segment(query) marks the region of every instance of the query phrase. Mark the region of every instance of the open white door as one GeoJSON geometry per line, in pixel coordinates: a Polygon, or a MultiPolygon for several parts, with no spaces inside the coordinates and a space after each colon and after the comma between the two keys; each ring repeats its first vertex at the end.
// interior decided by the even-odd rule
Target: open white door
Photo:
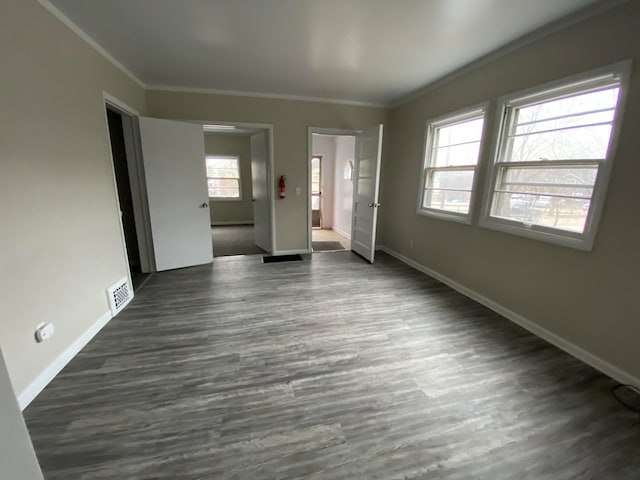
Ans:
{"type": "Polygon", "coordinates": [[[210,224],[208,190],[207,192],[203,127],[197,125],[161,119],[139,117],[140,133],[152,235],[156,267],[159,271],[209,263],[213,261],[210,224]]]}
{"type": "Polygon", "coordinates": [[[370,262],[374,262],[377,218],[378,198],[383,126],[379,125],[365,130],[356,136],[355,157],[353,179],[354,190],[353,199],[351,249],[370,262]]]}
{"type": "Polygon", "coordinates": [[[271,237],[270,200],[269,192],[270,188],[269,169],[269,142],[267,132],[265,131],[250,136],[251,152],[252,188],[253,202],[253,213],[255,244],[267,252],[272,253],[271,237]]]}

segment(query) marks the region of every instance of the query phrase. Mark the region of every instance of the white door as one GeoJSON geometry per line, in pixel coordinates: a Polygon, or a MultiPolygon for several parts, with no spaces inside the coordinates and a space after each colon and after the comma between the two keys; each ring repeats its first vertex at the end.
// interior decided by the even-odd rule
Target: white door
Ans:
{"type": "Polygon", "coordinates": [[[161,119],[140,117],[140,133],[152,236],[156,267],[158,271],[174,269],[213,262],[209,209],[209,204],[206,175],[203,127],[197,125],[161,119]]]}
{"type": "Polygon", "coordinates": [[[383,126],[379,125],[363,131],[356,136],[353,182],[354,187],[353,198],[351,249],[372,263],[374,262],[377,218],[377,211],[379,206],[378,197],[383,126]]]}
{"type": "Polygon", "coordinates": [[[251,148],[252,193],[253,195],[253,213],[255,245],[272,254],[271,235],[270,182],[269,175],[269,143],[267,130],[253,135],[250,137],[251,148]]]}

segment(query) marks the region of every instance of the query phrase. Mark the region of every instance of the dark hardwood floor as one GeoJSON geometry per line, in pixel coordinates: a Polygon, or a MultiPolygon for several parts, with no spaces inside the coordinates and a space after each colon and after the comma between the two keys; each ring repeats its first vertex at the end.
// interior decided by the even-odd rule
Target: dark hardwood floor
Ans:
{"type": "Polygon", "coordinates": [[[127,307],[80,353],[24,412],[46,479],[101,479],[485,479],[489,480],[640,479],[640,429],[637,416],[621,407],[610,395],[610,379],[449,288],[386,255],[380,254],[371,266],[350,252],[317,255],[303,262],[262,264],[259,256],[219,258],[212,265],[155,274],[127,307]]]}
{"type": "Polygon", "coordinates": [[[213,253],[214,257],[218,257],[238,255],[253,255],[266,253],[263,249],[255,245],[254,229],[254,225],[227,225],[223,226],[211,226],[213,253]]]}

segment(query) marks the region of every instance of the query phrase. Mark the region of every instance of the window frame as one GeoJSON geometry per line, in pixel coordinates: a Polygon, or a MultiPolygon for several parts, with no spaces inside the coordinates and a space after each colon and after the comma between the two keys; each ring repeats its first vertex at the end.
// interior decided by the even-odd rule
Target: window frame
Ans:
{"type": "Polygon", "coordinates": [[[479,170],[484,149],[489,102],[487,101],[430,119],[426,122],[422,154],[421,170],[416,213],[423,216],[470,225],[472,222],[472,218],[477,197],[479,170]],[[432,167],[432,149],[436,130],[448,126],[470,120],[475,118],[483,118],[483,123],[477,161],[473,169],[473,179],[471,187],[469,209],[467,213],[462,213],[426,207],[423,206],[424,196],[428,180],[432,172],[441,171],[468,170],[470,166],[432,167]]]}
{"type": "MultiPolygon", "coordinates": [[[[492,139],[491,163],[487,168],[479,227],[485,228],[501,232],[585,251],[592,251],[603,209],[614,160],[616,154],[628,89],[632,61],[628,60],[544,84],[511,94],[499,98],[494,130],[495,134],[492,139]],[[590,163],[598,165],[593,191],[583,233],[532,224],[522,221],[497,217],[491,215],[496,187],[500,173],[505,166],[529,165],[534,162],[515,162],[503,161],[506,146],[514,109],[520,108],[536,103],[579,94],[611,84],[611,79],[617,79],[619,83],[619,96],[612,123],[612,127],[607,154],[603,160],[585,160],[585,164],[590,163]]],[[[555,162],[551,160],[539,162],[540,167],[555,162]]],[[[555,161],[557,165],[568,165],[570,161],[555,161]]],[[[577,161],[572,162],[577,165],[577,161]]]]}
{"type": "MultiPolygon", "coordinates": [[[[209,196],[210,201],[224,201],[239,202],[243,200],[242,184],[242,180],[240,157],[236,155],[205,155],[205,168],[207,183],[207,192],[208,190],[208,179],[223,179],[223,177],[209,177],[207,169],[207,163],[209,159],[223,159],[227,160],[231,159],[237,161],[238,169],[238,175],[237,179],[238,183],[238,187],[239,197],[213,197],[209,196]]],[[[229,177],[228,179],[233,177],[229,177]]]]}

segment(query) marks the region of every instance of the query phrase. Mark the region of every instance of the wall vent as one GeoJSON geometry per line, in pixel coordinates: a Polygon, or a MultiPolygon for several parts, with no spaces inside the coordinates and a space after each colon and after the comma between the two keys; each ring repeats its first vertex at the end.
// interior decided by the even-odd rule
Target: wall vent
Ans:
{"type": "Polygon", "coordinates": [[[126,277],[111,286],[107,289],[107,294],[110,310],[113,317],[122,310],[129,302],[133,296],[133,292],[126,277]]]}

